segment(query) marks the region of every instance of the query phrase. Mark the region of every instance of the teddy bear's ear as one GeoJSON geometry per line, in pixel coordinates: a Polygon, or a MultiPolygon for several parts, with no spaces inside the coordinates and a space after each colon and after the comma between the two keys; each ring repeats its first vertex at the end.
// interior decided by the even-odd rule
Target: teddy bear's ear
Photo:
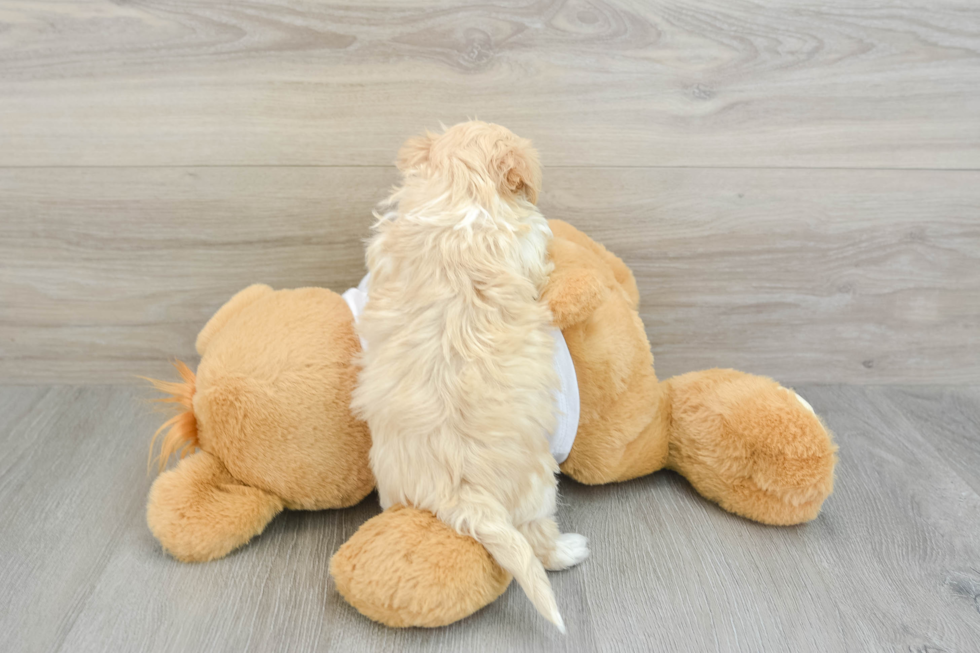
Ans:
{"type": "Polygon", "coordinates": [[[434,139],[434,135],[427,131],[425,134],[408,139],[400,149],[397,156],[396,165],[400,171],[405,172],[415,169],[419,167],[430,160],[431,149],[434,139]]]}
{"type": "Polygon", "coordinates": [[[530,202],[536,203],[541,184],[541,170],[537,152],[528,140],[519,138],[507,144],[503,152],[497,157],[496,162],[501,181],[501,191],[512,194],[523,193],[530,202]]]}

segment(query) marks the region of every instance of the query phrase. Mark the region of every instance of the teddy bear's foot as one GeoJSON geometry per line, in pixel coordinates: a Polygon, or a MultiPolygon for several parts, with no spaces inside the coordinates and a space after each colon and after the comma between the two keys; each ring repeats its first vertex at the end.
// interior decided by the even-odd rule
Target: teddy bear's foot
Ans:
{"type": "Polygon", "coordinates": [[[391,627],[435,627],[449,624],[468,616],[495,600],[508,587],[511,576],[499,567],[483,546],[471,538],[459,534],[429,512],[401,506],[395,506],[366,522],[334,555],[330,564],[330,572],[341,595],[360,612],[369,618],[391,627]]]}
{"type": "Polygon", "coordinates": [[[685,375],[668,380],[671,392],[672,428],[668,466],[684,475],[701,494],[732,512],[759,522],[776,525],[798,524],[814,519],[832,490],[837,448],[825,427],[806,402],[793,392],[766,378],[753,376],[731,370],[710,370],[685,375]]]}
{"type": "Polygon", "coordinates": [[[147,522],[154,535],[171,555],[184,562],[202,562],[222,557],[260,533],[265,527],[283,508],[283,502],[277,497],[262,490],[245,485],[234,479],[218,459],[205,451],[198,451],[158,477],[151,488],[147,508],[147,522]]]}

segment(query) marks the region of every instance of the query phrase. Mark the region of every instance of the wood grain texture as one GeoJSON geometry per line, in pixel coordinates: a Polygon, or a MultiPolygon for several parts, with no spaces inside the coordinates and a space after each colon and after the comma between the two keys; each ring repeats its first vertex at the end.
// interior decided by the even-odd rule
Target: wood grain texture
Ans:
{"type": "Polygon", "coordinates": [[[794,382],[977,383],[980,379],[980,174],[973,172],[806,170],[558,170],[548,174],[550,193],[545,215],[568,219],[624,258],[634,271],[641,291],[641,315],[646,326],[661,377],[709,367],[730,367],[794,382]]]}
{"type": "Polygon", "coordinates": [[[444,1],[332,3],[307,0],[258,0],[247,3],[180,0],[118,2],[64,0],[47,2],[6,2],[0,5],[0,166],[304,164],[345,165],[389,164],[400,142],[423,127],[477,116],[499,122],[536,141],[550,165],[649,166],[772,166],[980,168],[980,12],[970,0],[934,0],[930,3],[829,0],[804,5],[776,0],[578,0],[504,1],[478,4],[444,1]]]}
{"type": "Polygon", "coordinates": [[[124,169],[0,170],[0,193],[6,200],[0,207],[0,323],[0,376],[9,381],[45,377],[54,382],[130,382],[134,374],[165,374],[169,357],[194,358],[193,341],[205,321],[234,293],[252,283],[265,282],[277,288],[315,285],[345,289],[363,275],[363,239],[368,235],[372,209],[394,179],[393,169],[308,169],[304,168],[204,169],[124,169]]]}
{"type": "Polygon", "coordinates": [[[250,545],[220,562],[186,565],[165,557],[145,526],[143,507],[151,477],[146,474],[146,445],[161,416],[152,414],[131,387],[0,387],[0,650],[24,652],[151,651],[604,651],[916,651],[973,651],[980,640],[980,497],[941,453],[947,444],[976,459],[980,441],[961,437],[948,424],[977,424],[976,388],[870,388],[839,386],[797,386],[835,433],[842,450],[835,492],[815,523],[793,528],[766,527],[738,519],[702,499],[678,476],[667,472],[624,484],[588,488],[563,478],[559,520],[564,528],[589,535],[594,553],[581,567],[551,575],[570,633],[563,638],[539,618],[519,589],[511,587],[500,600],[466,620],[445,629],[390,630],[365,620],[338,597],[326,571],[329,557],[378,507],[374,496],[348,511],[286,512],[250,545]],[[943,406],[939,420],[921,412],[922,406],[943,406]]]}
{"type": "Polygon", "coordinates": [[[980,493],[980,388],[967,388],[959,387],[946,389],[926,388],[899,388],[894,391],[874,391],[875,398],[881,403],[890,402],[895,412],[900,414],[910,423],[905,427],[938,434],[929,440],[929,444],[945,461],[975,492],[980,493]]]}
{"type": "MultiPolygon", "coordinates": [[[[642,295],[641,308],[661,377],[708,367],[733,367],[791,382],[980,382],[980,172],[809,170],[602,169],[547,169],[541,205],[546,215],[568,220],[622,256],[636,274],[642,295]]],[[[369,235],[370,211],[396,177],[390,168],[270,168],[0,169],[0,377],[7,382],[126,382],[135,374],[170,375],[169,357],[194,361],[193,339],[210,315],[234,293],[251,283],[266,282],[277,288],[316,285],[343,291],[363,274],[362,240],[369,235]]]]}

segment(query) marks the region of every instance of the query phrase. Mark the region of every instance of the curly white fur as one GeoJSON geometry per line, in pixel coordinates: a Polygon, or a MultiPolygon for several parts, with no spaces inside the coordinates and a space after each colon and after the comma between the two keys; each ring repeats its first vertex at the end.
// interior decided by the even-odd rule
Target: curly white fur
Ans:
{"type": "Polygon", "coordinates": [[[502,567],[512,573],[540,612],[565,632],[544,568],[559,569],[576,564],[589,555],[584,536],[560,534],[555,521],[557,464],[549,452],[547,435],[555,423],[552,392],[556,387],[549,308],[539,299],[551,269],[546,252],[552,232],[534,205],[541,177],[536,155],[529,142],[496,125],[472,122],[409,141],[399,155],[404,182],[389,199],[389,212],[379,216],[367,253],[371,294],[357,328],[366,345],[352,407],[369,424],[372,435],[371,463],[383,508],[400,503],[430,510],[453,528],[482,542],[502,567]]]}

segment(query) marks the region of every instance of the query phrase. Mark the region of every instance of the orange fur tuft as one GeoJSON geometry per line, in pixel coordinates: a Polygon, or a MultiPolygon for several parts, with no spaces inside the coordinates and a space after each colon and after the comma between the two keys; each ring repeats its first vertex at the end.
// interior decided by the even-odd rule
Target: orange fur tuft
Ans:
{"type": "Polygon", "coordinates": [[[197,425],[193,409],[193,399],[195,392],[196,376],[187,365],[180,361],[175,361],[174,365],[181,377],[182,382],[170,382],[141,377],[152,384],[155,389],[171,396],[154,400],[161,403],[179,404],[183,410],[169,419],[157,429],[152,438],[148,460],[148,470],[152,464],[153,452],[157,439],[162,432],[166,431],[160,447],[159,460],[159,471],[163,471],[171,457],[176,453],[181,459],[194,452],[199,447],[197,425]]]}

